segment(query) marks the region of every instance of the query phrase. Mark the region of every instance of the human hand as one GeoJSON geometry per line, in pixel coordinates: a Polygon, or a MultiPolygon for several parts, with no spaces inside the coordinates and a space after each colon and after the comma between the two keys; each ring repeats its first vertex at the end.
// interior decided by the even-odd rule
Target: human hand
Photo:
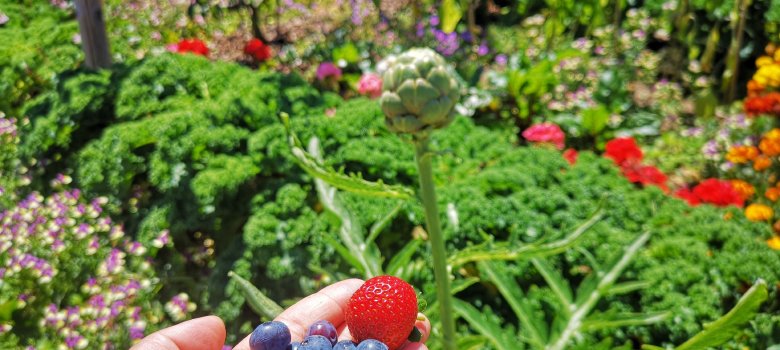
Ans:
{"type": "MultiPolygon", "coordinates": [[[[335,283],[305,298],[286,310],[274,320],[285,323],[290,330],[293,341],[301,341],[308,330],[308,326],[319,320],[327,320],[335,326],[339,332],[339,340],[352,339],[345,323],[344,310],[349,299],[356,290],[365,282],[358,279],[350,279],[335,283]]],[[[131,348],[131,350],[219,350],[223,349],[226,331],[223,323],[218,317],[208,316],[184,322],[153,333],[131,348]]],[[[428,338],[431,327],[430,322],[423,315],[423,320],[417,320],[416,325],[422,335],[422,342],[408,343],[400,350],[427,350],[426,346],[422,343],[428,338]]],[[[249,350],[249,335],[232,350],[249,350]]]]}
{"type": "MultiPolygon", "coordinates": [[[[303,299],[280,314],[275,320],[285,323],[290,330],[292,341],[302,341],[310,325],[319,320],[326,320],[332,323],[337,329],[339,333],[339,340],[352,339],[346,326],[344,313],[348,301],[352,295],[365,282],[357,279],[350,279],[335,283],[303,299]]],[[[426,346],[422,343],[428,338],[431,326],[429,321],[425,317],[422,321],[418,320],[416,324],[422,335],[422,342],[408,343],[400,350],[427,350],[426,346]]],[[[247,336],[232,350],[249,350],[249,336],[247,336]]]]}
{"type": "Polygon", "coordinates": [[[181,323],[164,329],[147,336],[129,350],[219,350],[223,349],[226,335],[225,327],[222,320],[215,316],[206,316],[181,323]]]}

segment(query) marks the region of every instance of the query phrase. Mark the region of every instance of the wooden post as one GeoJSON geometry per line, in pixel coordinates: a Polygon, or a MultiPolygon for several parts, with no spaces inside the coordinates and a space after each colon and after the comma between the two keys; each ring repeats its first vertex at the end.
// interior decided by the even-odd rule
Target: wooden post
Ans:
{"type": "Polygon", "coordinates": [[[93,69],[103,68],[107,68],[111,66],[111,59],[107,36],[103,17],[102,0],[74,0],[80,29],[82,45],[85,54],[86,62],[86,66],[93,69]]]}

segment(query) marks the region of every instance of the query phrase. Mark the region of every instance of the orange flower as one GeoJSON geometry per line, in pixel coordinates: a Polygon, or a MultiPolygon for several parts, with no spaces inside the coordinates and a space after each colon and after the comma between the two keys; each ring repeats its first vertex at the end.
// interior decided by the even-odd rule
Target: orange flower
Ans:
{"type": "Polygon", "coordinates": [[[763,155],[758,155],[753,161],[753,167],[755,171],[760,171],[758,172],[765,170],[771,166],[772,162],[771,158],[768,157],[763,155]]]}
{"type": "Polygon", "coordinates": [[[773,202],[777,201],[780,197],[780,188],[774,187],[770,188],[765,191],[765,197],[768,199],[773,202]]]}
{"type": "Polygon", "coordinates": [[[748,146],[744,145],[742,146],[735,146],[731,148],[726,156],[726,159],[731,162],[737,164],[748,163],[746,162],[751,161],[757,157],[759,153],[758,149],[754,146],[748,146]]]}
{"type": "Polygon", "coordinates": [[[766,241],[768,246],[772,249],[776,250],[780,250],[780,236],[774,235],[774,236],[766,241]]]}
{"type": "Polygon", "coordinates": [[[743,199],[746,200],[753,196],[755,193],[755,188],[749,183],[745,181],[741,180],[731,180],[732,186],[743,199]]]}
{"type": "Polygon", "coordinates": [[[772,43],[768,43],[765,47],[765,53],[770,56],[772,56],[776,50],[776,45],[772,43]]]}
{"type": "Polygon", "coordinates": [[[745,215],[748,220],[755,221],[765,221],[771,219],[773,215],[773,211],[771,207],[763,204],[753,203],[748,206],[745,210],[745,215]]]}
{"type": "Polygon", "coordinates": [[[748,96],[756,96],[761,92],[763,91],[765,87],[760,85],[757,81],[756,81],[752,79],[747,83],[748,96]]]}
{"type": "Polygon", "coordinates": [[[765,156],[771,157],[775,156],[780,155],[780,140],[767,138],[763,138],[758,146],[765,156]]]}

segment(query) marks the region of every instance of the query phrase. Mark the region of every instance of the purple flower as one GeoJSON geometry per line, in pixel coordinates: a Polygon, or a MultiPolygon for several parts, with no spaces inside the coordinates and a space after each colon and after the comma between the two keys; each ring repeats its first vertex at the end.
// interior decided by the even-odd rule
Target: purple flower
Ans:
{"type": "Polygon", "coordinates": [[[473,37],[470,32],[467,31],[463,33],[462,32],[461,36],[464,41],[468,43],[470,43],[473,41],[473,37]]]}
{"type": "Polygon", "coordinates": [[[8,22],[10,18],[4,13],[0,12],[0,25],[3,25],[8,22]]]}
{"type": "Polygon", "coordinates": [[[434,27],[439,25],[440,21],[439,22],[439,17],[434,15],[435,16],[431,16],[429,20],[430,25],[434,27]]]}
{"type": "Polygon", "coordinates": [[[478,46],[477,54],[480,56],[484,56],[488,54],[489,53],[489,49],[488,45],[484,42],[480,44],[479,48],[478,46]]]}
{"type": "Polygon", "coordinates": [[[416,24],[416,35],[418,38],[422,38],[424,36],[425,24],[422,22],[416,24]]]}
{"type": "Polygon", "coordinates": [[[132,339],[140,339],[144,337],[144,329],[140,327],[132,326],[129,330],[131,340],[132,339]]]}
{"type": "Polygon", "coordinates": [[[504,54],[498,54],[495,58],[495,63],[501,66],[505,66],[508,62],[508,59],[506,55],[504,54]]]}
{"type": "Polygon", "coordinates": [[[356,25],[360,25],[363,23],[363,19],[367,16],[371,14],[371,10],[370,5],[367,1],[363,0],[350,0],[350,3],[352,11],[351,19],[352,23],[356,25]]]}
{"type": "Polygon", "coordinates": [[[438,43],[436,50],[440,53],[445,56],[450,56],[454,54],[458,49],[460,44],[459,43],[458,34],[454,32],[448,34],[441,31],[437,29],[432,29],[434,37],[438,43]]]}
{"type": "Polygon", "coordinates": [[[333,77],[333,79],[338,80],[341,78],[342,73],[341,69],[331,62],[322,62],[318,67],[316,73],[317,79],[321,81],[327,79],[325,78],[333,77]]]}

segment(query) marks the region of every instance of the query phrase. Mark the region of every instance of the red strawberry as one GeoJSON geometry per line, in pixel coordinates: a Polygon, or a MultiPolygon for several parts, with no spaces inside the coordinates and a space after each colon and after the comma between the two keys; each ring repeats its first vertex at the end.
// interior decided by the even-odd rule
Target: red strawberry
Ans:
{"type": "Polygon", "coordinates": [[[367,280],[352,296],[347,304],[346,317],[346,322],[354,341],[358,342],[368,339],[375,339],[384,343],[392,350],[400,348],[406,340],[414,327],[418,311],[417,297],[413,287],[401,279],[393,276],[379,276],[367,280]]]}

